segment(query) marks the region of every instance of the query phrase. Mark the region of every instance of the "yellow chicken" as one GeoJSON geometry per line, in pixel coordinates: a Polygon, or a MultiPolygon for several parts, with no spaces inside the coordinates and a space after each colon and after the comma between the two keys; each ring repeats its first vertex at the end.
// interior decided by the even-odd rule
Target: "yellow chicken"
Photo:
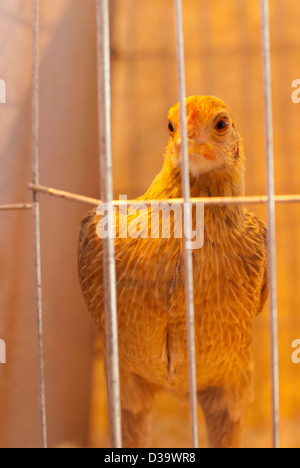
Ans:
{"type": "MultiPolygon", "coordinates": [[[[252,328],[255,317],[262,309],[268,295],[266,229],[263,223],[240,205],[206,206],[204,217],[204,246],[193,250],[196,364],[198,400],[205,416],[210,447],[221,448],[240,447],[247,408],[252,396],[252,328]]],[[[169,237],[164,235],[164,227],[150,225],[161,222],[148,211],[138,219],[150,221],[147,228],[141,221],[136,235],[129,235],[129,227],[139,213],[116,211],[116,234],[115,247],[122,419],[123,447],[149,447],[149,427],[155,392],[165,389],[180,397],[188,397],[187,337],[184,280],[184,241],[174,233],[182,220],[172,211],[170,217],[171,225],[169,237]]],[[[232,113],[224,102],[212,96],[192,96],[186,100],[191,197],[205,197],[244,196],[244,152],[232,113]]],[[[85,301],[104,339],[105,335],[104,298],[102,263],[102,240],[99,234],[99,223],[103,218],[93,210],[83,219],[79,245],[79,277],[85,301]]],[[[141,200],[161,200],[181,197],[181,148],[179,114],[179,104],[170,109],[168,128],[170,136],[166,150],[163,168],[141,200]]],[[[193,208],[193,226],[196,227],[196,212],[193,208]]]]}

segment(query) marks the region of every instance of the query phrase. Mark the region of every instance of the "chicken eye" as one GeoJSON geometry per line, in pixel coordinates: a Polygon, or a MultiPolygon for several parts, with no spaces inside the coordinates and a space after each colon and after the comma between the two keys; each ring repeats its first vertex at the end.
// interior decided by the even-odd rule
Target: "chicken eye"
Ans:
{"type": "Polygon", "coordinates": [[[169,120],[168,125],[168,130],[170,134],[173,134],[175,130],[174,131],[174,127],[173,125],[169,120]]]}
{"type": "Polygon", "coordinates": [[[226,117],[222,117],[216,124],[215,127],[216,131],[220,134],[224,134],[226,131],[229,125],[229,122],[227,118],[226,117]]]}

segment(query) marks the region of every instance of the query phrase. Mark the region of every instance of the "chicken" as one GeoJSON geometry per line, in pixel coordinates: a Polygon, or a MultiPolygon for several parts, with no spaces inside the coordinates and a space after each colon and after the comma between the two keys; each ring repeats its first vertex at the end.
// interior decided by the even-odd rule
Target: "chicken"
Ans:
{"type": "MultiPolygon", "coordinates": [[[[268,295],[266,229],[260,220],[240,205],[205,206],[204,225],[204,246],[193,251],[196,363],[198,400],[204,412],[210,448],[232,448],[240,446],[247,408],[252,397],[252,328],[254,319],[262,309],[268,295]]],[[[189,393],[187,355],[187,340],[184,277],[184,240],[174,235],[176,220],[173,214],[173,225],[169,238],[163,238],[161,226],[159,238],[136,236],[119,236],[121,228],[117,228],[115,244],[122,423],[123,447],[143,447],[149,444],[149,429],[155,393],[162,388],[180,397],[187,397],[189,393]]],[[[192,96],[186,100],[191,197],[243,196],[244,192],[244,152],[232,113],[224,102],[212,96],[192,96]]],[[[96,232],[101,217],[94,209],[83,219],[79,244],[79,276],[84,298],[104,340],[105,334],[104,297],[102,270],[102,241],[96,232]]],[[[170,109],[168,128],[170,135],[163,168],[141,200],[157,200],[181,197],[181,148],[179,117],[179,104],[170,109]]],[[[116,226],[128,224],[134,215],[116,211],[116,226]]]]}

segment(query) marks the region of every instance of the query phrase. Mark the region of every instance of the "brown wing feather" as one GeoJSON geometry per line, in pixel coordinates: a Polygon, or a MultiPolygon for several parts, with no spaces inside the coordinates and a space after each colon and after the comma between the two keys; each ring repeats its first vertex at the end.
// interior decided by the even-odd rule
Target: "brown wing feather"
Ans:
{"type": "Polygon", "coordinates": [[[81,227],[78,250],[78,263],[79,279],[85,301],[89,310],[97,324],[99,324],[99,313],[103,308],[104,297],[103,282],[102,255],[102,240],[96,234],[96,224],[97,220],[96,215],[96,210],[88,212],[81,222],[81,227]]]}
{"type": "Polygon", "coordinates": [[[252,213],[246,210],[245,213],[245,218],[246,234],[250,242],[252,254],[246,257],[242,260],[253,268],[261,268],[262,280],[260,292],[260,298],[257,309],[257,315],[261,312],[267,299],[269,291],[268,278],[267,237],[267,230],[264,223],[252,213]]]}
{"type": "Polygon", "coordinates": [[[260,306],[259,306],[257,314],[259,314],[262,310],[264,306],[268,296],[269,292],[269,284],[268,263],[268,258],[267,254],[268,250],[268,241],[267,230],[264,224],[258,218],[258,222],[260,227],[260,232],[263,242],[264,248],[265,254],[266,252],[265,263],[265,268],[262,287],[261,291],[261,295],[260,306]]]}

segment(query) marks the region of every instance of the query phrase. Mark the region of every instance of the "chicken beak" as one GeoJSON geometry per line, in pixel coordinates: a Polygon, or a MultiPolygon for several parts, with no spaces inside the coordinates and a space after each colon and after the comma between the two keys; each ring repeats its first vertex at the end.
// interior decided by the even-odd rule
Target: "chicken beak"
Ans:
{"type": "Polygon", "coordinates": [[[207,159],[211,160],[215,160],[214,149],[212,145],[200,142],[194,141],[188,141],[188,148],[189,156],[193,156],[202,155],[207,159]]]}
{"type": "MultiPolygon", "coordinates": [[[[203,141],[198,141],[190,139],[188,139],[188,152],[189,156],[196,157],[198,156],[196,155],[201,155],[203,156],[207,159],[212,161],[216,160],[214,148],[213,146],[207,143],[203,143],[203,141]]],[[[179,155],[181,146],[181,139],[178,139],[176,143],[176,149],[177,155],[179,155]]]]}

